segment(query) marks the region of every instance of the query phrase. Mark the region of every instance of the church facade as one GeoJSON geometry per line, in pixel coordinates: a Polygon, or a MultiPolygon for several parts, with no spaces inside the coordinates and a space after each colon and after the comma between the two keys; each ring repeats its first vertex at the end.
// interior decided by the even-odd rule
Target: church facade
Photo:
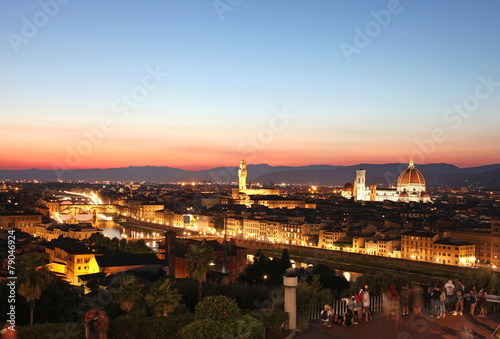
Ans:
{"type": "Polygon", "coordinates": [[[346,184],[342,190],[342,196],[349,199],[353,197],[355,201],[383,201],[416,202],[422,202],[426,203],[431,201],[430,197],[426,191],[426,185],[424,177],[419,170],[415,168],[413,160],[410,160],[408,168],[401,173],[397,181],[397,185],[395,189],[378,189],[376,185],[366,185],[366,170],[360,169],[356,171],[356,176],[353,184],[346,184]]]}

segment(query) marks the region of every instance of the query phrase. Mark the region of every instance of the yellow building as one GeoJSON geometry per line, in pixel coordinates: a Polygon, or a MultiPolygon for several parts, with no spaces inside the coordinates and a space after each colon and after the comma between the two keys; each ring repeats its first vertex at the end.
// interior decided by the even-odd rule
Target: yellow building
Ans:
{"type": "Polygon", "coordinates": [[[442,239],[434,242],[433,245],[433,254],[435,262],[443,264],[459,266],[471,266],[475,264],[475,247],[473,243],[458,240],[446,239],[442,239]]]}
{"type": "Polygon", "coordinates": [[[406,259],[420,261],[434,262],[433,253],[434,249],[433,246],[433,242],[438,240],[438,234],[431,232],[423,232],[409,231],[411,232],[406,232],[401,235],[401,258],[406,259]]]}
{"type": "Polygon", "coordinates": [[[174,227],[184,227],[184,218],[183,214],[175,213],[174,213],[172,222],[174,227]]]}
{"type": "Polygon", "coordinates": [[[276,243],[280,243],[282,239],[281,238],[281,234],[283,227],[283,226],[282,222],[276,221],[269,221],[267,222],[266,235],[266,240],[270,242],[276,243]]]}
{"type": "Polygon", "coordinates": [[[353,237],[353,244],[352,248],[353,252],[360,253],[364,253],[365,251],[365,238],[363,237],[353,237]]]}
{"type": "Polygon", "coordinates": [[[500,267],[500,220],[492,220],[491,239],[491,265],[495,266],[496,268],[500,267]]]}
{"type": "Polygon", "coordinates": [[[305,200],[293,199],[279,196],[275,195],[259,195],[257,196],[251,196],[249,202],[250,205],[262,205],[272,209],[279,208],[285,208],[289,209],[298,208],[305,208],[305,200]]]}
{"type": "Polygon", "coordinates": [[[4,230],[9,229],[19,228],[22,226],[34,226],[42,222],[42,214],[37,212],[17,211],[10,212],[0,212],[0,229],[4,230]]]}
{"type": "Polygon", "coordinates": [[[139,206],[139,220],[143,221],[154,222],[155,218],[155,211],[159,211],[164,209],[164,205],[154,204],[144,204],[139,206]]]}
{"type": "Polygon", "coordinates": [[[345,242],[349,241],[349,239],[346,232],[338,230],[328,230],[322,229],[324,230],[319,230],[319,236],[318,245],[320,248],[331,249],[338,249],[338,247],[335,243],[341,242],[345,242]]]}
{"type": "Polygon", "coordinates": [[[241,236],[243,233],[243,218],[239,218],[229,217],[225,219],[226,227],[226,231],[229,236],[236,237],[241,236]]]}
{"type": "Polygon", "coordinates": [[[365,242],[365,253],[367,254],[381,256],[385,256],[392,257],[393,253],[400,244],[400,240],[386,239],[371,239],[365,242]]]}
{"type": "Polygon", "coordinates": [[[95,256],[93,252],[82,243],[78,241],[61,241],[57,243],[52,242],[47,246],[46,251],[49,255],[50,262],[57,264],[52,266],[54,270],[55,268],[57,273],[62,273],[63,269],[62,268],[64,265],[64,276],[66,280],[72,284],[78,284],[78,275],[89,274],[90,272],[90,261],[95,256]]]}
{"type": "Polygon", "coordinates": [[[475,247],[475,257],[478,263],[489,263],[497,267],[500,267],[500,220],[496,219],[491,221],[491,226],[490,231],[457,231],[453,230],[446,233],[456,239],[458,239],[472,243],[475,247]]]}
{"type": "Polygon", "coordinates": [[[245,238],[259,240],[264,240],[266,239],[262,239],[261,230],[265,230],[267,226],[267,221],[266,221],[262,219],[254,219],[246,218],[244,219],[243,220],[243,237],[245,238]]]}
{"type": "Polygon", "coordinates": [[[47,201],[49,202],[45,202],[45,204],[49,210],[49,215],[52,216],[59,214],[60,210],[60,205],[58,201],[47,201]]]}
{"type": "Polygon", "coordinates": [[[281,242],[286,243],[284,244],[299,245],[303,246],[306,245],[302,236],[302,224],[298,223],[290,223],[283,225],[283,228],[281,233],[282,237],[280,238],[282,238],[281,242]]]}

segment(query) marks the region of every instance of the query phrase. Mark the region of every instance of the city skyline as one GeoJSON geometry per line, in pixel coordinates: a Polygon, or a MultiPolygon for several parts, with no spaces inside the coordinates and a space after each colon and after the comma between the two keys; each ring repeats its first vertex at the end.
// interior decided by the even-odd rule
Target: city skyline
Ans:
{"type": "Polygon", "coordinates": [[[109,3],[44,0],[21,3],[4,3],[0,12],[0,42],[1,100],[4,116],[0,137],[0,169],[79,169],[139,166],[166,166],[195,170],[234,165],[243,158],[250,164],[300,166],[321,164],[338,165],[405,163],[412,157],[417,164],[450,163],[462,168],[499,163],[500,137],[496,131],[500,118],[495,112],[500,106],[500,70],[496,58],[500,53],[499,24],[500,4],[469,2],[356,1],[348,3],[281,1],[271,3],[243,1],[144,2],[123,1],[119,6],[109,3]]]}

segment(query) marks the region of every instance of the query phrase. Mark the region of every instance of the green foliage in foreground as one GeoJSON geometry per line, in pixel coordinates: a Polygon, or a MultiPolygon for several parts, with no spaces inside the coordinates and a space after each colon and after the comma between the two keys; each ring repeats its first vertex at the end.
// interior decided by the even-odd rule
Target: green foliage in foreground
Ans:
{"type": "MultiPolygon", "coordinates": [[[[109,339],[130,338],[178,338],[179,330],[194,319],[192,314],[183,314],[181,315],[170,315],[166,317],[128,318],[123,317],[112,320],[108,337],[109,339]]],[[[36,324],[32,326],[23,326],[17,327],[18,333],[18,338],[42,339],[53,338],[67,338],[84,339],[85,333],[83,323],[78,323],[58,323],[36,324]]]]}
{"type": "Polygon", "coordinates": [[[261,322],[249,315],[243,315],[238,318],[225,322],[218,321],[210,318],[196,321],[184,327],[181,332],[182,338],[189,339],[194,339],[205,338],[209,339],[230,338],[258,339],[263,337],[264,329],[263,325],[261,322]]]}
{"type": "Polygon", "coordinates": [[[240,315],[240,311],[237,304],[235,300],[221,295],[216,296],[211,296],[205,297],[201,303],[196,307],[195,314],[195,320],[215,319],[213,320],[224,322],[236,319],[240,315]]]}
{"type": "Polygon", "coordinates": [[[204,298],[200,304],[196,307],[195,316],[195,322],[184,327],[181,331],[182,337],[186,339],[209,338],[240,338],[257,339],[262,337],[264,332],[264,326],[260,321],[249,315],[242,315],[235,300],[222,296],[210,296],[204,298]]]}

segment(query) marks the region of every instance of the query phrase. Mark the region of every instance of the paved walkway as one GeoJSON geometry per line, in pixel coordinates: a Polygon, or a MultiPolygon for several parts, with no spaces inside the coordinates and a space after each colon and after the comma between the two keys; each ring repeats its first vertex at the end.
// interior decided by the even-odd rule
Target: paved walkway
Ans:
{"type": "Polygon", "coordinates": [[[330,339],[334,338],[365,339],[373,338],[390,339],[431,339],[435,338],[450,339],[457,339],[490,338],[491,333],[496,329],[500,322],[500,314],[489,315],[487,319],[483,318],[473,317],[469,315],[461,316],[456,316],[448,315],[444,318],[437,319],[425,314],[418,316],[414,314],[410,314],[410,316],[401,317],[399,321],[385,319],[381,313],[376,313],[372,321],[367,322],[363,321],[358,325],[354,325],[350,327],[335,325],[329,328],[322,326],[320,321],[316,321],[309,324],[309,329],[296,333],[293,339],[330,339]]]}

